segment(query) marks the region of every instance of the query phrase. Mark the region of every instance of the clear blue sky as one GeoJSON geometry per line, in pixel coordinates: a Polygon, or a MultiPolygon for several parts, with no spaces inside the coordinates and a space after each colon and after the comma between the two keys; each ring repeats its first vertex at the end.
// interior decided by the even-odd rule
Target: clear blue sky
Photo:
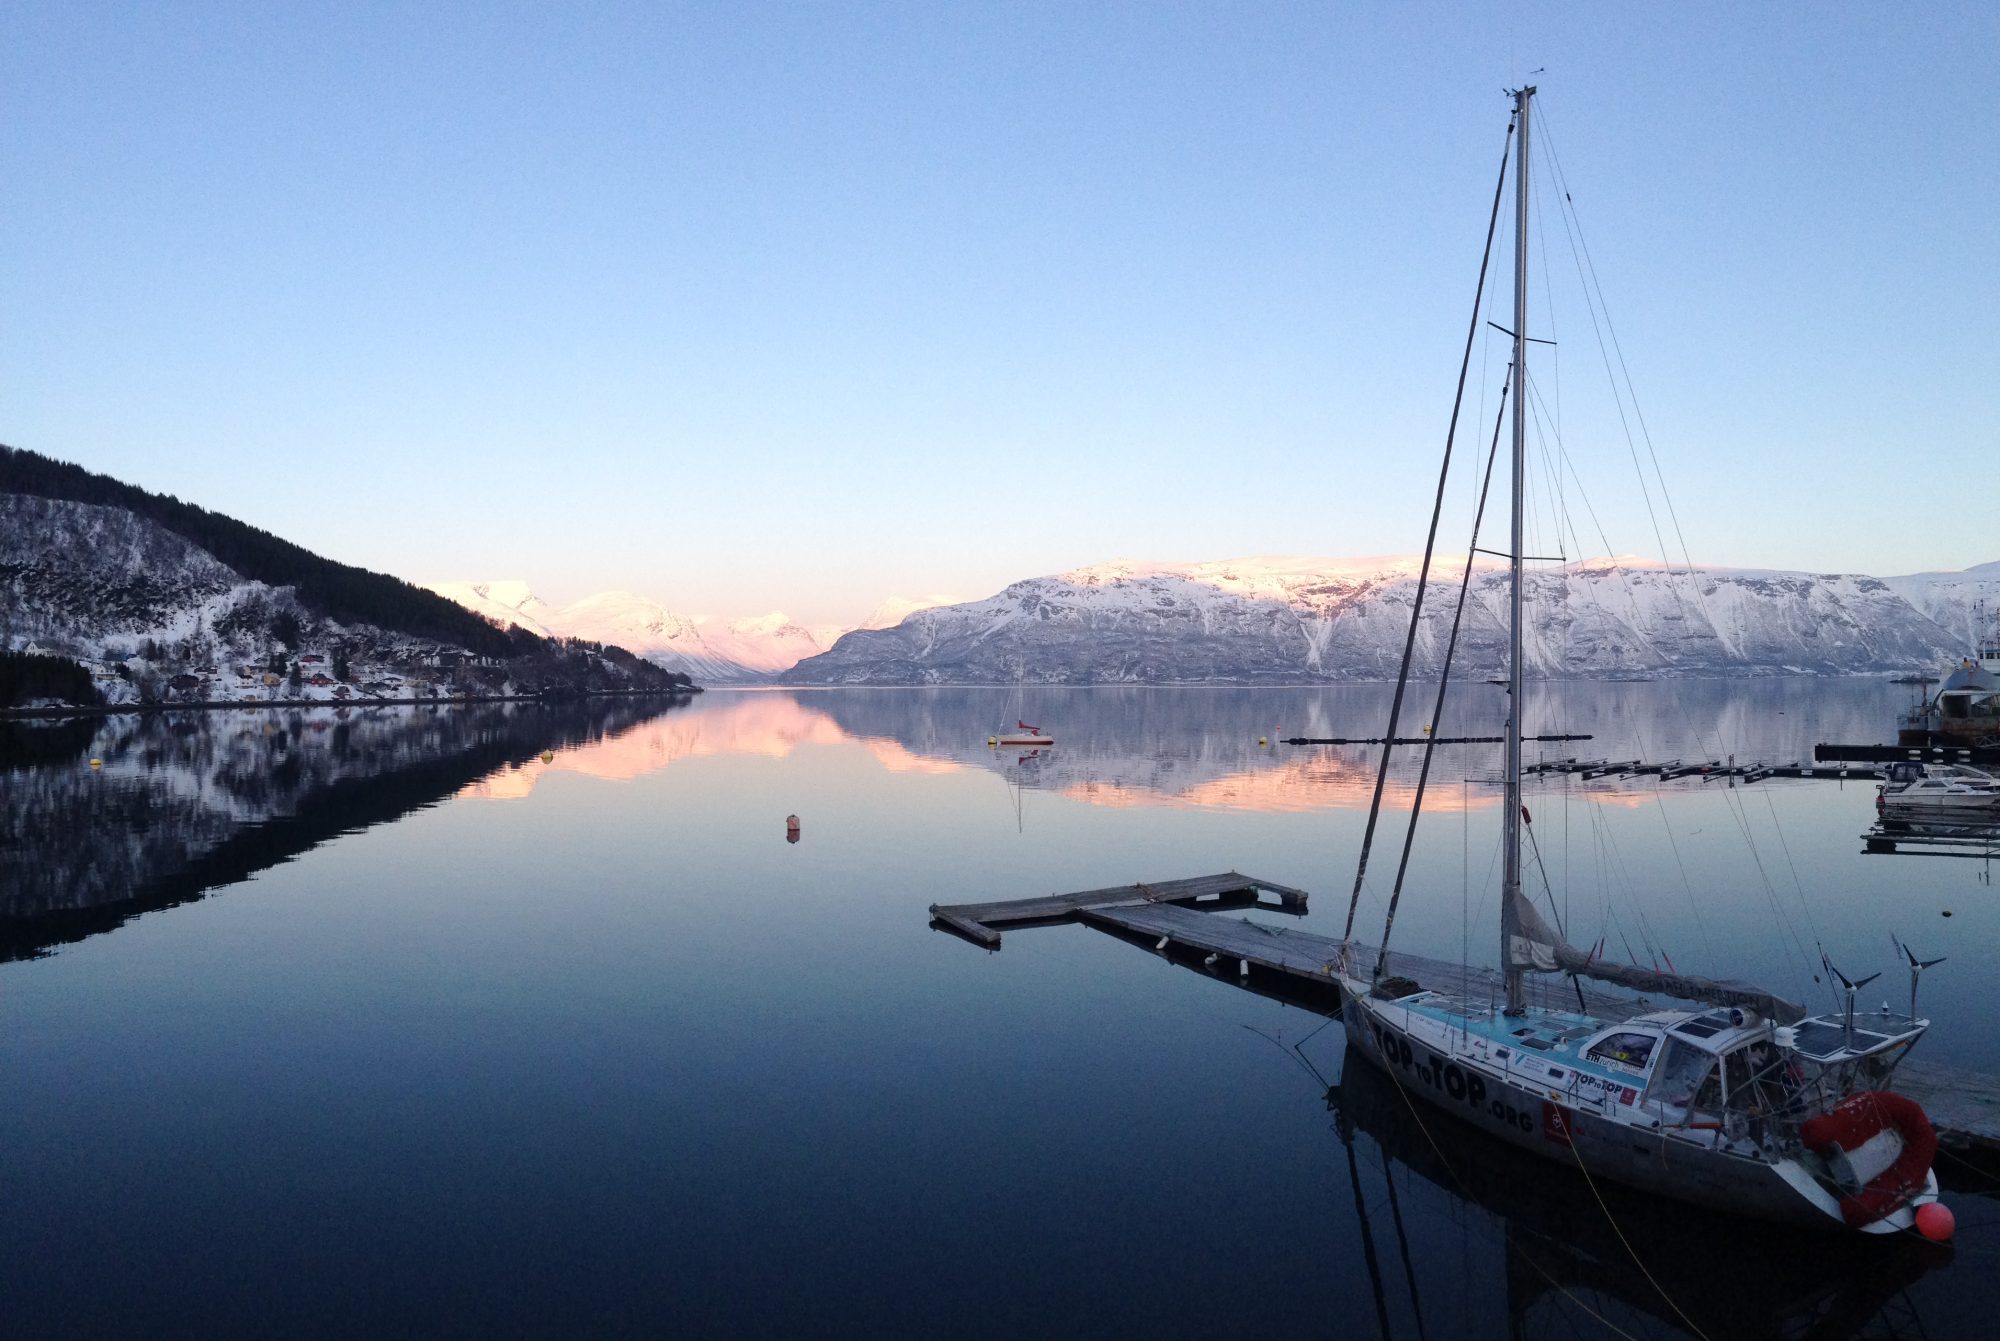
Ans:
{"type": "MultiPolygon", "coordinates": [[[[115,5],[13,1],[0,16],[0,438],[205,504],[341,558],[416,579],[521,576],[555,600],[626,586],[693,613],[855,617],[888,593],[989,594],[1008,581],[1103,559],[1407,552],[1419,544],[1512,83],[1533,77],[1696,559],[1737,565],[1900,572],[2000,559],[1992,499],[2000,405],[2000,20],[1995,6],[1049,4],[115,5]]],[[[1563,393],[1603,380],[1586,323],[1561,327],[1563,393]]],[[[1641,515],[1605,503],[1614,549],[1652,550],[1641,515]]]]}

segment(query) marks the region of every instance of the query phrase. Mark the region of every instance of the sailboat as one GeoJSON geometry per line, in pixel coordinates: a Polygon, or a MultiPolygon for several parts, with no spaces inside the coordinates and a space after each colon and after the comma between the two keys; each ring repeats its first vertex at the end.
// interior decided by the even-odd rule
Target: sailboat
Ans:
{"type": "Polygon", "coordinates": [[[1054,738],[1040,726],[1029,724],[1022,720],[1017,719],[1015,728],[1010,731],[1004,731],[997,736],[997,744],[1005,746],[1027,746],[1040,747],[1054,745],[1054,738]]]}
{"type": "MultiPolygon", "coordinates": [[[[1936,1134],[1919,1104],[1886,1088],[1891,1071],[1929,1026],[1916,1012],[1916,983],[1924,963],[1912,955],[1910,1011],[1856,1011],[1857,984],[1824,965],[1846,989],[1845,1012],[1816,1015],[1760,987],[1617,963],[1571,946],[1526,898],[1522,885],[1523,536],[1528,332],[1529,138],[1534,87],[1512,92],[1515,187],[1511,524],[1500,947],[1503,1001],[1463,984],[1427,987],[1393,972],[1391,954],[1353,941],[1353,910],[1334,970],[1350,1052],[1385,1071],[1406,1094],[1522,1147],[1598,1178],[1761,1220],[1882,1234],[1911,1230],[1948,1236],[1950,1216],[1937,1203],[1936,1134]],[[1578,1009],[1528,1004],[1530,974],[1570,974],[1578,1009]],[[1599,991],[1586,1000],[1581,978],[1694,1005],[1664,1010],[1599,991]]],[[[1365,839],[1355,901],[1367,869],[1365,839]]],[[[1389,737],[1403,696],[1399,681],[1389,737]]]]}
{"type": "MultiPolygon", "coordinates": [[[[1053,736],[1038,725],[1030,724],[1017,714],[1014,728],[1003,728],[987,739],[990,746],[1047,747],[1055,744],[1053,736]]],[[[1022,693],[1026,678],[1026,662],[1017,663],[1015,682],[1009,695],[1008,712],[1011,716],[1021,707],[1022,693]]]]}

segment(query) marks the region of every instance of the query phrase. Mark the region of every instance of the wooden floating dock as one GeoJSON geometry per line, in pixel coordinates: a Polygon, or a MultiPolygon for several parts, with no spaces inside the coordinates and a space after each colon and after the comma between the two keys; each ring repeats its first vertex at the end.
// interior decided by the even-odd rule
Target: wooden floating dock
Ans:
{"type": "MultiPolygon", "coordinates": [[[[1310,898],[1305,891],[1233,873],[981,904],[931,905],[932,925],[994,950],[1000,946],[1001,929],[1078,921],[1177,963],[1252,992],[1314,1010],[1337,1014],[1340,997],[1331,969],[1343,950],[1340,940],[1292,927],[1273,926],[1214,913],[1243,907],[1302,916],[1310,898]]],[[[1896,1068],[1896,1089],[1923,1105],[1945,1148],[1979,1158],[1986,1169],[2000,1165],[2000,1078],[1911,1057],[1896,1068]]],[[[1504,998],[1502,975],[1495,969],[1464,965],[1396,951],[1391,969],[1472,1009],[1497,1009],[1504,998]]],[[[1614,1022],[1661,1008],[1659,1003],[1560,977],[1538,977],[1535,991],[1547,1004],[1563,1010],[1579,1002],[1589,1014],[1614,1022]]],[[[1352,945],[1353,970],[1372,977],[1378,951],[1358,943],[1352,945]]]]}
{"type": "Polygon", "coordinates": [[[1896,762],[1911,761],[1930,763],[1981,764],[2000,764],[2000,746],[1940,746],[1936,745],[1908,746],[1821,744],[1815,746],[1814,757],[1816,761],[1896,762]]]}
{"type": "Polygon", "coordinates": [[[1841,780],[1878,780],[1886,776],[1881,768],[1845,763],[1814,765],[1802,763],[1737,762],[1720,760],[1620,761],[1567,759],[1525,763],[1523,773],[1577,775],[1587,781],[1608,777],[1656,777],[1665,780],[1717,778],[1747,784],[1771,778],[1841,780]]]}
{"type": "Polygon", "coordinates": [[[1883,819],[1862,833],[1863,853],[1871,855],[1933,855],[1992,860],[2000,857],[2000,826],[1972,824],[1952,825],[1902,822],[1883,819]]]}
{"type": "Polygon", "coordinates": [[[1233,872],[1214,875],[1129,885],[993,903],[930,906],[933,926],[959,935],[986,948],[999,948],[1002,927],[1042,925],[1069,920],[1086,910],[1128,906],[1204,904],[1209,907],[1258,907],[1302,916],[1309,899],[1305,891],[1233,872]],[[1264,903],[1262,894],[1276,895],[1276,904],[1264,903]]]}

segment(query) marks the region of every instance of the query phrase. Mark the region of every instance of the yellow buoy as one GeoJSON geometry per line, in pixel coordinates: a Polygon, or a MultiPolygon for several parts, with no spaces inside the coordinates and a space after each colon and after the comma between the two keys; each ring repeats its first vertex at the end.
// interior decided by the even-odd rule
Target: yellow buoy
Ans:
{"type": "Polygon", "coordinates": [[[546,750],[541,753],[541,759],[545,764],[552,762],[554,756],[553,751],[546,750]]]}
{"type": "Polygon", "coordinates": [[[1268,742],[1266,737],[1260,737],[1258,743],[1260,747],[1266,747],[1268,742]]]}
{"type": "Polygon", "coordinates": [[[987,742],[989,748],[997,746],[998,742],[997,736],[989,736],[987,742]]]}
{"type": "Polygon", "coordinates": [[[89,762],[89,766],[94,769],[102,767],[102,760],[98,758],[92,758],[89,762]]]}

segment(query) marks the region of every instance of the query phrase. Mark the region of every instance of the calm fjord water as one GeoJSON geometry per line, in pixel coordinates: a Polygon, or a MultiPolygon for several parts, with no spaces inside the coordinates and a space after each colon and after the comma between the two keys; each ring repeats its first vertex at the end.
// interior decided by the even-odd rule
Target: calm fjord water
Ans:
{"type": "MultiPolygon", "coordinates": [[[[1410,1111],[1362,1065],[1343,1073],[1340,1028],[1077,926],[1010,932],[996,955],[927,929],[926,906],[1236,869],[1313,891],[1312,929],[1339,934],[1373,771],[1369,749],[1279,746],[1282,735],[1375,735],[1388,695],[1374,686],[1341,689],[711,692],[690,705],[228,713],[15,729],[0,744],[0,1192],[6,1328],[12,1335],[1089,1334],[1692,1335],[1676,1304],[1709,1336],[1988,1335],[2000,1211],[1966,1174],[1955,1257],[1900,1244],[1797,1239],[1614,1193],[1610,1209],[1673,1304],[1637,1272],[1582,1180],[1410,1111]],[[1053,751],[988,750],[986,735],[1022,716],[1054,731],[1053,751]]],[[[1809,975],[1817,941],[1852,975],[1886,971],[1868,995],[1905,999],[1889,933],[1950,961],[1925,977],[1932,1057],[2000,1071],[1996,914],[1984,862],[1860,855],[1872,784],[1585,784],[1548,781],[1528,796],[1544,866],[1575,938],[1828,1001],[1809,975]]],[[[1594,757],[1801,759],[1818,740],[1885,740],[1909,691],[1872,681],[1547,685],[1531,701],[1530,729],[1595,734],[1560,751],[1594,757]]],[[[1492,746],[1441,750],[1396,935],[1402,948],[1493,962],[1498,800],[1492,746]]],[[[1359,926],[1376,934],[1415,773],[1397,770],[1359,926]]],[[[1500,690],[1476,686],[1450,732],[1492,729],[1500,690]]]]}

